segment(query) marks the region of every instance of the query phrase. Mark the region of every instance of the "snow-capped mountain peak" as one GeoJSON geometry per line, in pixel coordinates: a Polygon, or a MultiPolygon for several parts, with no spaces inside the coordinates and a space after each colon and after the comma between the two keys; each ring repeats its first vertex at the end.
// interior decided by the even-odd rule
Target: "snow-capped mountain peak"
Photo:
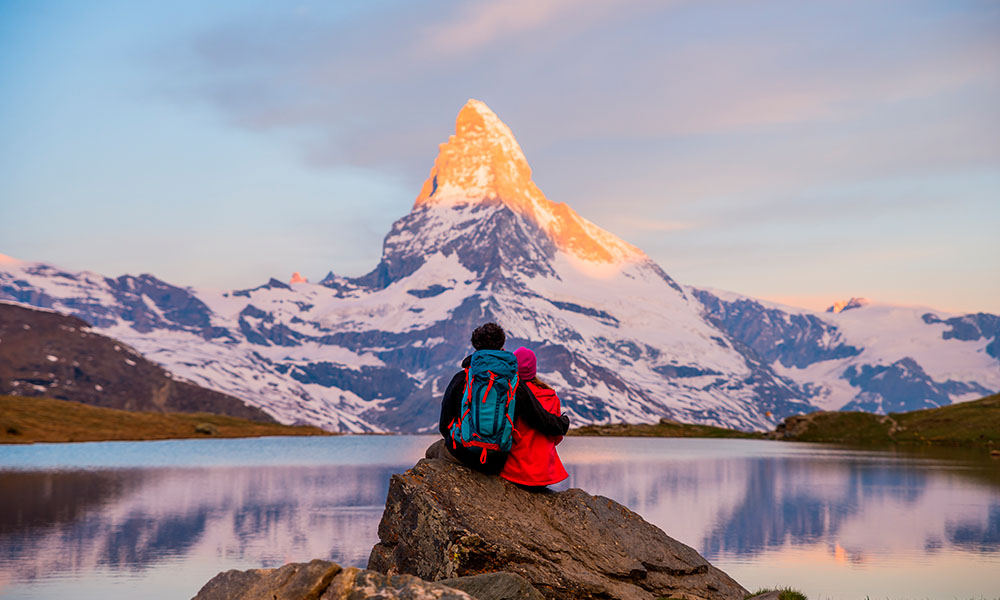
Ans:
{"type": "Polygon", "coordinates": [[[470,99],[457,115],[455,134],[441,145],[432,170],[415,203],[414,208],[427,204],[445,205],[470,203],[502,198],[508,203],[520,204],[531,201],[531,196],[542,194],[531,183],[531,170],[524,155],[511,130],[482,102],[470,99]]]}
{"type": "Polygon", "coordinates": [[[452,208],[499,202],[530,220],[542,230],[558,249],[577,259],[593,263],[615,263],[643,261],[647,257],[642,251],[581,217],[566,204],[550,202],[533,181],[531,169],[524,154],[509,127],[483,102],[471,98],[458,114],[455,133],[440,148],[431,172],[414,204],[414,212],[426,207],[452,208]]]}
{"type": "Polygon", "coordinates": [[[847,310],[860,308],[872,304],[869,299],[862,297],[852,297],[846,301],[837,301],[832,305],[826,309],[826,312],[835,313],[840,313],[847,310]]]}

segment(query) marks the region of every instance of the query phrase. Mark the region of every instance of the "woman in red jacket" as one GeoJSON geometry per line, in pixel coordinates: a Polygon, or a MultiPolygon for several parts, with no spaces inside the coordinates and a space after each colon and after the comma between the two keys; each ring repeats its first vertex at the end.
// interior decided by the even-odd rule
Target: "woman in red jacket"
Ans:
{"type": "MultiPolygon", "coordinates": [[[[555,446],[562,441],[562,436],[551,436],[540,433],[522,422],[521,416],[516,416],[514,443],[500,475],[511,482],[526,486],[545,486],[565,480],[568,475],[557,454],[555,446]]],[[[536,357],[533,351],[520,346],[514,353],[518,362],[518,380],[524,382],[534,394],[543,408],[554,415],[560,415],[560,402],[554,390],[536,377],[536,357]]]]}

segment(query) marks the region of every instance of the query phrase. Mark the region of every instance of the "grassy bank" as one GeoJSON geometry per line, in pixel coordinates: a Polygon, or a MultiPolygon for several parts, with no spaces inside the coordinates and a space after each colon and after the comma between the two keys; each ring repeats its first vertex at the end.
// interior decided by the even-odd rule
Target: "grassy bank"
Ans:
{"type": "Polygon", "coordinates": [[[790,417],[772,433],[746,432],[710,426],[685,424],[664,420],[656,424],[616,424],[584,426],[570,431],[568,435],[591,436],[645,437],[680,437],[772,439],[859,445],[919,445],[980,446],[1000,449],[1000,393],[978,400],[951,405],[945,407],[885,415],[856,412],[818,412],[790,417]]]}
{"type": "Polygon", "coordinates": [[[319,428],[262,423],[232,417],[201,413],[194,414],[135,412],[90,406],[78,403],[44,398],[33,398],[14,396],[0,396],[0,443],[67,442],[125,440],[151,440],[218,437],[224,438],[298,435],[331,435],[319,428]]]}
{"type": "Polygon", "coordinates": [[[936,408],[903,413],[893,413],[884,416],[852,412],[820,412],[786,419],[783,430],[779,428],[778,436],[798,441],[861,444],[929,444],[963,446],[987,446],[1000,448],[1000,393],[978,400],[936,408]]]}
{"type": "Polygon", "coordinates": [[[567,435],[590,436],[644,437],[726,438],[765,439],[765,434],[757,432],[746,432],[711,426],[687,424],[666,420],[662,420],[655,424],[626,424],[590,425],[570,430],[567,435]]]}

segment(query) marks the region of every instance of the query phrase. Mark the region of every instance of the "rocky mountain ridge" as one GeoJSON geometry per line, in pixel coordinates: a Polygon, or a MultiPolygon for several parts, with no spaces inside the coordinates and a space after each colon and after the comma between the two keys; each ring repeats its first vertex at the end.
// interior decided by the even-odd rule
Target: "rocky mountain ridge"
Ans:
{"type": "Polygon", "coordinates": [[[108,408],[153,412],[205,412],[239,417],[262,422],[274,422],[273,418],[259,408],[247,405],[240,399],[182,381],[176,381],[161,367],[150,362],[129,346],[101,334],[80,318],[0,302],[0,394],[53,398],[108,408]]]}

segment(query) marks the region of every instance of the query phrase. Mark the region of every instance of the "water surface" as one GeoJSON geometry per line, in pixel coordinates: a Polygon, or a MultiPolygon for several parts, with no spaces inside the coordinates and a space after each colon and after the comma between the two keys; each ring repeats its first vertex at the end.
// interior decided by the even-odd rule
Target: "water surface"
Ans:
{"type": "MultiPolygon", "coordinates": [[[[342,436],[338,437],[49,444],[0,447],[0,598],[188,598],[219,570],[278,566],[286,562],[325,558],[345,565],[364,566],[376,537],[390,475],[411,466],[434,438],[419,436],[342,436]]],[[[697,550],[748,588],[791,584],[814,600],[860,598],[1000,598],[1000,463],[977,452],[940,451],[908,452],[860,451],[824,446],[748,440],[569,438],[559,447],[571,479],[558,488],[574,486],[616,499],[697,550]]]]}

